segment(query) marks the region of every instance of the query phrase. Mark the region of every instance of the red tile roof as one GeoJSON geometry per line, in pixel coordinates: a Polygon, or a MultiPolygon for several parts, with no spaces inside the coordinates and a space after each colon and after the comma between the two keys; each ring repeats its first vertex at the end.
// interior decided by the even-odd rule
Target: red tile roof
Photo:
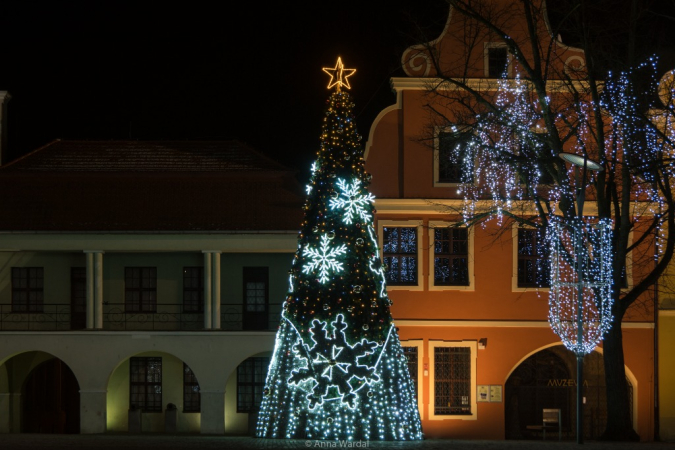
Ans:
{"type": "Polygon", "coordinates": [[[238,141],[207,142],[195,141],[157,142],[127,141],[64,141],[58,140],[0,168],[0,231],[66,231],[158,232],[181,231],[206,232],[296,230],[300,228],[304,195],[291,170],[238,141]]]}

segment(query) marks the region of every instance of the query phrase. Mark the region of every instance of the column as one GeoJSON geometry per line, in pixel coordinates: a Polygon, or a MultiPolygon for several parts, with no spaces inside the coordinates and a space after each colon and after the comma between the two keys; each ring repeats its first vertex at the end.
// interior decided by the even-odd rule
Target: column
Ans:
{"type": "Polygon", "coordinates": [[[102,269],[103,263],[102,259],[104,252],[99,250],[85,250],[86,258],[86,325],[87,329],[103,329],[103,273],[102,269]]]}
{"type": "Polygon", "coordinates": [[[201,390],[201,434],[212,434],[223,435],[225,431],[224,428],[224,396],[225,394],[224,390],[201,390]]]}
{"type": "Polygon", "coordinates": [[[13,408],[14,404],[20,403],[20,394],[16,394],[11,392],[2,392],[0,395],[0,434],[9,433],[13,432],[13,428],[12,419],[14,410],[18,411],[18,408],[13,408]]]}
{"type": "Polygon", "coordinates": [[[95,293],[94,284],[94,253],[85,251],[86,259],[86,329],[95,329],[94,314],[94,291],[95,293]]]}
{"type": "Polygon", "coordinates": [[[106,432],[107,425],[106,408],[106,401],[107,391],[104,389],[80,389],[80,434],[101,434],[106,432]]]}
{"type": "Polygon", "coordinates": [[[212,328],[218,330],[221,328],[221,306],[220,283],[220,259],[221,255],[220,252],[212,252],[212,281],[213,285],[212,296],[212,328]]]}
{"type": "Polygon", "coordinates": [[[207,251],[203,251],[204,257],[204,266],[203,270],[204,276],[204,329],[209,331],[212,327],[212,286],[211,271],[212,273],[211,264],[211,253],[207,251]]]}

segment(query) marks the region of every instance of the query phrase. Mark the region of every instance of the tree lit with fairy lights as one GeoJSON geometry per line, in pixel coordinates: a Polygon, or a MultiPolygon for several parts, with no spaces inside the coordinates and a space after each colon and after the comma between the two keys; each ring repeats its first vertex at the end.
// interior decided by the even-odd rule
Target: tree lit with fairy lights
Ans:
{"type": "Polygon", "coordinates": [[[319,149],[307,190],[305,213],[289,278],[289,292],[283,305],[282,315],[257,421],[256,436],[270,438],[301,438],[335,440],[418,440],[423,438],[414,386],[389,308],[392,303],[387,295],[384,272],[373,223],[374,197],[367,190],[371,176],[365,172],[362,148],[355,124],[352,98],[340,88],[349,86],[347,79],[355,69],[345,69],[339,58],[335,68],[324,69],[331,77],[329,88],[335,87],[327,102],[319,149]]]}

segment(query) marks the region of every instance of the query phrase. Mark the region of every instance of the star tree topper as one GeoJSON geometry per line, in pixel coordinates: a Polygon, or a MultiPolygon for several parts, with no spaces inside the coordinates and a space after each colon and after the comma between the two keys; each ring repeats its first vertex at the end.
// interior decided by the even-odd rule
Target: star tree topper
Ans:
{"type": "Polygon", "coordinates": [[[348,77],[352,75],[356,72],[356,69],[348,69],[344,68],[343,64],[339,56],[336,65],[334,68],[323,68],[323,71],[330,75],[331,79],[328,86],[328,90],[334,86],[337,86],[337,91],[340,91],[342,86],[344,86],[348,89],[352,88],[351,87],[348,81],[348,77]]]}

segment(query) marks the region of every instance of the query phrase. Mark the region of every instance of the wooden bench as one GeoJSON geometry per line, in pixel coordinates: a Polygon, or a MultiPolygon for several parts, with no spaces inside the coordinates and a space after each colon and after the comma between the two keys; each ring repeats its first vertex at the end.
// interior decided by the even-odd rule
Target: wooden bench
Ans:
{"type": "Polygon", "coordinates": [[[526,429],[536,431],[542,431],[542,439],[545,440],[546,438],[546,431],[548,430],[553,431],[558,430],[559,438],[560,442],[562,433],[561,422],[561,409],[543,409],[543,418],[542,425],[530,425],[526,427],[526,429]]]}

